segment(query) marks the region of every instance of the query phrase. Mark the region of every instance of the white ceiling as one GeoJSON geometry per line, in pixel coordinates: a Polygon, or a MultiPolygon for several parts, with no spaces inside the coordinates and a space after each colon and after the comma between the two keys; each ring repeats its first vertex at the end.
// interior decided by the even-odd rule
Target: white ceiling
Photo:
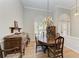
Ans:
{"type": "MultiPolygon", "coordinates": [[[[67,9],[73,9],[71,8],[75,7],[76,0],[49,0],[49,6],[51,7],[49,7],[51,11],[52,9],[53,11],[54,7],[59,7],[67,9]]],[[[47,2],[48,0],[22,0],[22,2],[24,6],[24,7],[28,8],[32,8],[41,9],[47,10],[47,2]]],[[[79,0],[78,1],[79,3],[79,0]]]]}

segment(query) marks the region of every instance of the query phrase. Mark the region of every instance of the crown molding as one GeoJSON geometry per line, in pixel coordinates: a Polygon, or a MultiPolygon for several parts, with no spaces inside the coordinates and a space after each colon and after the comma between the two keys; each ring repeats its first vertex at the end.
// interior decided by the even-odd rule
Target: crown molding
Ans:
{"type": "Polygon", "coordinates": [[[35,8],[31,7],[23,7],[26,9],[34,10],[46,12],[54,12],[50,10],[51,11],[47,11],[46,9],[35,8]]]}
{"type": "Polygon", "coordinates": [[[71,10],[71,8],[66,8],[63,6],[61,6],[57,5],[56,8],[60,8],[64,9],[71,10]]]}
{"type": "MultiPolygon", "coordinates": [[[[34,10],[41,11],[48,12],[46,9],[35,8],[31,7],[26,7],[26,6],[23,8],[34,10]]],[[[72,10],[74,8],[66,8],[62,6],[56,6],[55,9],[52,10],[49,10],[49,12],[52,12],[56,9],[59,8],[67,9],[68,10],[72,10]]]]}

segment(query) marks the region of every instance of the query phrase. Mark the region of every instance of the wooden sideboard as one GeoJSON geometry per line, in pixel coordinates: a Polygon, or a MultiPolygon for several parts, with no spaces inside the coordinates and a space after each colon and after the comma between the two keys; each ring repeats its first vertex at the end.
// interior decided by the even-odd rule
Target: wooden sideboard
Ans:
{"type": "MultiPolygon", "coordinates": [[[[26,39],[26,35],[24,34],[15,34],[13,35],[9,35],[5,37],[4,38],[4,50],[9,49],[16,47],[20,46],[19,47],[19,48],[18,52],[22,52],[24,55],[25,51],[26,43],[28,40],[26,39]]],[[[15,52],[12,51],[8,51],[10,52],[6,52],[5,55],[10,54],[15,52]]]]}

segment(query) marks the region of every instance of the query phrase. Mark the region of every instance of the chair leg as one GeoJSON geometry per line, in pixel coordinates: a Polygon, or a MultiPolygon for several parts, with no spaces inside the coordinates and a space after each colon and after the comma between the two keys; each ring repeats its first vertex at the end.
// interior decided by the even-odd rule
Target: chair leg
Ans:
{"type": "Polygon", "coordinates": [[[63,57],[63,51],[62,53],[62,59],[63,57]]]}
{"type": "MultiPolygon", "coordinates": [[[[44,48],[45,50],[44,46],[41,46],[44,53],[45,53],[44,48]]],[[[37,47],[39,46],[36,46],[36,54],[37,52],[37,47]]]]}
{"type": "Polygon", "coordinates": [[[22,58],[23,56],[23,52],[21,50],[19,58],[22,58]]]}
{"type": "Polygon", "coordinates": [[[22,58],[22,55],[20,55],[19,58],[22,58]]]}
{"type": "Polygon", "coordinates": [[[44,53],[45,53],[45,49],[44,46],[41,46],[44,53]]]}
{"type": "Polygon", "coordinates": [[[45,52],[43,53],[46,53],[46,49],[45,46],[43,51],[45,52]]]}
{"type": "Polygon", "coordinates": [[[61,51],[61,56],[63,59],[63,51],[61,51]]]}
{"type": "Polygon", "coordinates": [[[48,48],[47,52],[48,50],[48,57],[50,57],[49,53],[50,53],[48,48]]]}
{"type": "Polygon", "coordinates": [[[37,45],[36,47],[36,54],[37,52],[37,45]]]}
{"type": "Polygon", "coordinates": [[[45,48],[44,47],[44,52],[45,54],[47,49],[48,51],[48,46],[44,46],[45,48]]]}

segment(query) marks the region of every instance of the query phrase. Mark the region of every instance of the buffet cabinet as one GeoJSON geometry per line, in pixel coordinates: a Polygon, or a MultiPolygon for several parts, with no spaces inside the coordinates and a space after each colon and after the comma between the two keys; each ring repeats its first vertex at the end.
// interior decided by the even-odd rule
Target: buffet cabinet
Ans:
{"type": "MultiPolygon", "coordinates": [[[[16,34],[12,35],[9,35],[4,37],[4,50],[10,49],[16,47],[20,46],[19,47],[19,48],[18,52],[22,52],[24,55],[25,51],[25,48],[28,41],[26,38],[26,35],[24,34],[16,34]]],[[[15,52],[12,51],[8,51],[10,52],[5,52],[5,55],[10,54],[15,52]]]]}

